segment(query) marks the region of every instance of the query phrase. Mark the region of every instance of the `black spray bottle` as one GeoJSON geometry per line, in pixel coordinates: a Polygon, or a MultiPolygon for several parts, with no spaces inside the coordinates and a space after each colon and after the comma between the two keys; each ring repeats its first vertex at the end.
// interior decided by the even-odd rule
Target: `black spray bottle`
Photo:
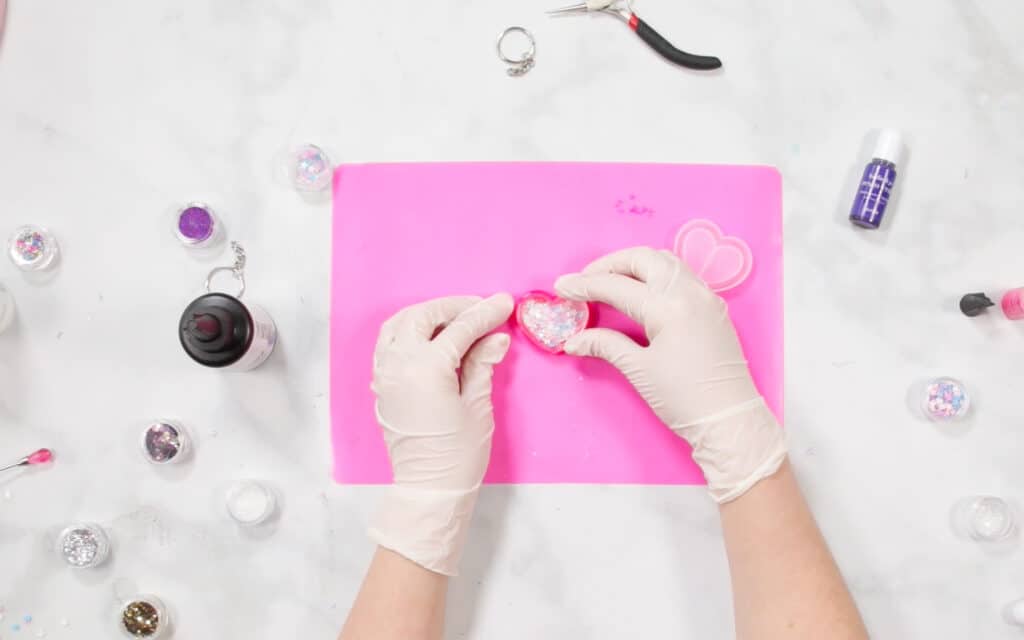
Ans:
{"type": "Polygon", "coordinates": [[[270,356],[276,343],[276,326],[267,312],[253,304],[246,305],[240,300],[245,290],[243,271],[245,263],[245,252],[238,243],[231,242],[236,255],[236,261],[234,267],[220,267],[210,272],[205,285],[209,292],[211,277],[222,271],[230,271],[240,284],[240,290],[237,296],[216,292],[207,293],[192,301],[182,314],[179,324],[179,336],[182,347],[193,360],[204,366],[231,371],[246,371],[256,368],[270,356]]]}

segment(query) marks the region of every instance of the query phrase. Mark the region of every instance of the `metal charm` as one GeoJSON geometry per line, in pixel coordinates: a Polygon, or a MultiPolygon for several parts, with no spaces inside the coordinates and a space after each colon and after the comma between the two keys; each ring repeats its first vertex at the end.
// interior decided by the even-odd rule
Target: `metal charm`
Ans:
{"type": "Polygon", "coordinates": [[[535,66],[536,43],[532,34],[524,28],[519,26],[513,26],[504,30],[500,35],[497,41],[497,52],[500,59],[510,66],[507,70],[508,75],[512,77],[522,76],[535,66]],[[529,49],[521,54],[518,58],[511,58],[506,55],[503,50],[503,42],[511,33],[519,33],[525,36],[529,42],[529,49]]]}
{"type": "Polygon", "coordinates": [[[212,280],[216,274],[223,272],[230,272],[235,279],[239,282],[239,290],[235,297],[240,299],[245,291],[246,286],[244,275],[244,270],[247,259],[246,253],[243,247],[235,241],[231,241],[230,246],[235,255],[235,263],[231,266],[217,267],[210,271],[205,281],[205,288],[207,292],[211,292],[211,286],[212,280]]]}

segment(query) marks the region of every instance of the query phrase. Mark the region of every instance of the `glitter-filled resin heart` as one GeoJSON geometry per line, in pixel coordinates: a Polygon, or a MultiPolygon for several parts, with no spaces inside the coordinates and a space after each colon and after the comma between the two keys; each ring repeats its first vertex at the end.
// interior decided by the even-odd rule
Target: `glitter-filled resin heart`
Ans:
{"type": "Polygon", "coordinates": [[[587,328],[590,318],[589,305],[585,302],[566,300],[541,291],[534,291],[520,298],[516,310],[516,321],[528,339],[542,349],[551,353],[561,353],[567,340],[587,328]]]}
{"type": "Polygon", "coordinates": [[[714,292],[721,292],[735,287],[744,282],[751,272],[753,265],[753,257],[750,248],[745,241],[733,236],[726,236],[714,222],[704,219],[697,219],[684,224],[677,233],[674,244],[674,251],[714,292]]]}

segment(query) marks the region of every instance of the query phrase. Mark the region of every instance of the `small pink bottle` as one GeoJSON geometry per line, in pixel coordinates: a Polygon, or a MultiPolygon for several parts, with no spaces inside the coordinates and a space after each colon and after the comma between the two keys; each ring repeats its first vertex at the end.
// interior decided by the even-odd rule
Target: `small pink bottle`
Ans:
{"type": "Polygon", "coordinates": [[[1009,291],[1001,298],[1001,307],[1005,316],[1012,320],[1019,320],[1024,319],[1024,288],[1018,288],[1009,291]]]}

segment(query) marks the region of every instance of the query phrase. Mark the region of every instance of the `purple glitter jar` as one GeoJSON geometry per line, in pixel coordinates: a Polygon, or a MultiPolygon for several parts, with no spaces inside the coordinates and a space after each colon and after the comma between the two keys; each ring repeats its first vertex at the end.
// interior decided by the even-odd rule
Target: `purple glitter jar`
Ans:
{"type": "Polygon", "coordinates": [[[217,242],[221,225],[217,217],[209,206],[203,203],[193,202],[178,210],[175,229],[177,237],[186,246],[195,248],[209,246],[217,242]]]}

